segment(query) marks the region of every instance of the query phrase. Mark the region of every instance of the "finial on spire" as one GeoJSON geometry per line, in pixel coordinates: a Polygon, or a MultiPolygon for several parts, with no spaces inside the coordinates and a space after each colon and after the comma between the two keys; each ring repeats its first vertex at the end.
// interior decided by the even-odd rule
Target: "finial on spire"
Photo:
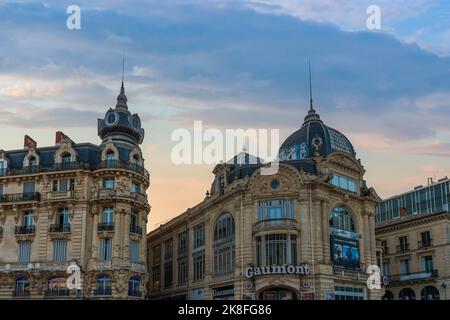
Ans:
{"type": "Polygon", "coordinates": [[[314,120],[320,120],[320,117],[316,112],[313,106],[312,89],[312,81],[311,62],[309,58],[309,89],[310,101],[310,105],[308,113],[304,120],[304,122],[306,122],[314,120]]]}
{"type": "Polygon", "coordinates": [[[312,90],[311,67],[311,62],[309,58],[309,78],[310,100],[310,110],[314,110],[313,107],[312,90]]]}
{"type": "Polygon", "coordinates": [[[124,69],[125,59],[123,54],[122,65],[122,79],[120,92],[117,98],[117,101],[116,108],[119,108],[128,109],[127,102],[127,98],[125,94],[124,83],[124,69]]]}

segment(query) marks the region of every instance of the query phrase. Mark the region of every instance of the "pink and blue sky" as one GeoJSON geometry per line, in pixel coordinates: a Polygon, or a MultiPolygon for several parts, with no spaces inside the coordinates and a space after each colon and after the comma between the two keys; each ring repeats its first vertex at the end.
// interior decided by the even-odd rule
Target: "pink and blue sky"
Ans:
{"type": "Polygon", "coordinates": [[[207,127],[223,128],[280,128],[282,140],[300,126],[308,108],[308,58],[312,61],[315,106],[325,123],[342,131],[352,142],[367,171],[366,180],[383,197],[406,191],[432,177],[438,178],[450,174],[450,7],[448,1],[393,0],[371,1],[218,0],[124,1],[107,0],[93,1],[0,1],[0,149],[21,149],[24,134],[31,135],[41,146],[54,145],[54,132],[61,129],[76,142],[100,142],[96,130],[96,120],[115,104],[120,84],[122,54],[126,56],[125,77],[129,108],[140,115],[147,134],[142,148],[152,179],[149,193],[152,209],[149,227],[173,217],[201,201],[212,180],[211,165],[173,165],[170,159],[172,131],[176,128],[192,128],[194,120],[202,120],[207,127]],[[371,31],[366,28],[366,8],[373,3],[381,8],[381,30],[371,31]],[[71,3],[81,7],[81,30],[68,30],[66,9],[71,3]]]}

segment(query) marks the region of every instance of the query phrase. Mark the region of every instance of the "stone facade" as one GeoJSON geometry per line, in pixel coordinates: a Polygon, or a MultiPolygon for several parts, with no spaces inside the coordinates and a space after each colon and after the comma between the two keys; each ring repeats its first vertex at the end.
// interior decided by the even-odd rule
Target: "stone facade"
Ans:
{"type": "Polygon", "coordinates": [[[308,114],[301,129],[285,141],[278,172],[272,175],[261,175],[263,164],[236,163],[236,159],[256,159],[248,154],[242,154],[228,163],[217,165],[213,172],[215,180],[204,201],[154,230],[148,234],[149,299],[380,299],[385,290],[368,290],[366,268],[377,263],[375,235],[375,205],[380,199],[372,188],[367,188],[363,176],[365,171],[347,139],[341,135],[342,147],[330,142],[331,128],[326,127],[312,108],[308,114]],[[335,182],[340,178],[345,179],[346,185],[335,182]],[[289,150],[301,150],[305,151],[297,155],[289,150]]]}
{"type": "Polygon", "coordinates": [[[0,151],[2,166],[0,173],[0,299],[20,298],[35,299],[49,298],[68,299],[78,298],[91,299],[109,298],[120,299],[141,299],[146,296],[145,284],[148,280],[146,264],[146,226],[150,209],[146,193],[149,183],[149,173],[144,168],[144,160],[139,146],[144,136],[137,115],[131,115],[128,111],[123,85],[116,108],[108,111],[105,117],[116,121],[99,120],[99,134],[103,141],[99,146],[88,143],[77,144],[61,132],[56,133],[56,146],[40,148],[26,139],[24,150],[0,151]],[[75,263],[80,269],[81,290],[68,290],[66,281],[70,275],[68,267],[75,263]],[[120,121],[129,118],[129,124],[120,121]]]}
{"type": "Polygon", "coordinates": [[[384,275],[389,282],[384,299],[404,300],[450,299],[450,212],[445,212],[428,213],[404,215],[396,219],[381,222],[377,224],[376,233],[377,239],[382,242],[384,247],[382,261],[384,275]]]}

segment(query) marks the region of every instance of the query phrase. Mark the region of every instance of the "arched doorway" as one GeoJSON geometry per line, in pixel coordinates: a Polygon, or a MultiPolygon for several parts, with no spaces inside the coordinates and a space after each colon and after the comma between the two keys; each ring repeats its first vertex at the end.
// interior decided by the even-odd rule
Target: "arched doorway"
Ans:
{"type": "Polygon", "coordinates": [[[439,300],[439,293],[438,289],[433,286],[425,286],[421,291],[421,300],[439,300]]]}
{"type": "Polygon", "coordinates": [[[392,292],[388,290],[386,290],[384,296],[383,294],[382,300],[394,300],[394,296],[392,292]]]}
{"type": "Polygon", "coordinates": [[[259,293],[258,299],[261,300],[297,300],[298,298],[296,293],[295,290],[290,289],[285,287],[273,287],[265,289],[259,293]]]}
{"type": "Polygon", "coordinates": [[[403,288],[399,293],[399,299],[402,300],[415,300],[415,294],[413,290],[409,288],[403,288]]]}

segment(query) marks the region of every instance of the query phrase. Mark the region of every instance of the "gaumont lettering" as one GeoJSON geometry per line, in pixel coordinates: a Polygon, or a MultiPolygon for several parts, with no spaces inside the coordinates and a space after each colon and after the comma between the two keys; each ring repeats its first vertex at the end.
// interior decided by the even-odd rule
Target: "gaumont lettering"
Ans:
{"type": "Polygon", "coordinates": [[[310,275],[311,271],[307,263],[302,265],[281,265],[283,266],[277,265],[268,266],[254,267],[247,267],[245,270],[245,277],[250,278],[255,276],[268,275],[278,274],[299,275],[310,275]]]}

